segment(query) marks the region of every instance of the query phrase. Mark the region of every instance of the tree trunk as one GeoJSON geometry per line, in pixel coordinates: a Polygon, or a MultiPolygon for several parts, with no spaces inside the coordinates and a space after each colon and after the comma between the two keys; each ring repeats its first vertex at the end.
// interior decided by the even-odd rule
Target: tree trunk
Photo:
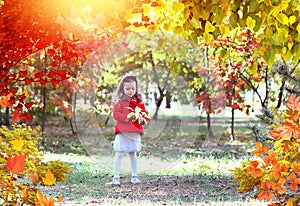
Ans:
{"type": "Polygon", "coordinates": [[[171,106],[171,95],[169,91],[167,91],[166,94],[166,108],[169,108],[170,110],[171,106]]]}
{"type": "Polygon", "coordinates": [[[9,107],[6,107],[5,112],[5,125],[8,127],[12,126],[10,124],[9,112],[10,113],[9,111],[9,107]]]}

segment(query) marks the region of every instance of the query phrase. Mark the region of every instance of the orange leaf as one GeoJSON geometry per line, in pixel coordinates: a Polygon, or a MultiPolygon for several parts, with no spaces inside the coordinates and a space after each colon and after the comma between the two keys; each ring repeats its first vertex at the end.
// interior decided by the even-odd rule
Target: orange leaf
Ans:
{"type": "Polygon", "coordinates": [[[288,180],[290,183],[290,189],[293,190],[297,191],[298,189],[298,185],[300,185],[300,178],[297,178],[295,174],[291,175],[288,179],[288,180]]]}
{"type": "Polygon", "coordinates": [[[286,121],[286,122],[283,123],[282,126],[278,127],[279,130],[281,130],[281,137],[286,137],[290,138],[294,137],[294,138],[298,139],[299,135],[299,131],[298,124],[294,124],[296,123],[286,121]]]}
{"type": "Polygon", "coordinates": [[[300,107],[299,96],[298,98],[295,94],[291,94],[288,98],[287,100],[287,104],[286,105],[289,110],[296,111],[300,109],[300,107]]]}
{"type": "Polygon", "coordinates": [[[256,144],[257,150],[254,150],[253,152],[256,156],[260,157],[262,154],[266,154],[268,151],[268,147],[269,146],[265,145],[263,147],[261,142],[256,142],[256,144]]]}
{"type": "Polygon", "coordinates": [[[55,178],[53,173],[48,169],[48,170],[46,174],[44,179],[43,177],[42,180],[44,184],[45,185],[50,186],[54,184],[56,180],[56,178],[55,178]]]}
{"type": "Polygon", "coordinates": [[[54,201],[52,197],[49,198],[49,199],[38,191],[37,192],[36,202],[38,206],[54,206],[54,201]]]}
{"type": "Polygon", "coordinates": [[[278,162],[278,159],[275,155],[273,151],[269,153],[269,155],[264,157],[264,161],[267,165],[271,163],[273,165],[271,166],[276,166],[278,162]]]}
{"type": "Polygon", "coordinates": [[[17,174],[23,171],[24,170],[23,166],[26,158],[26,154],[22,155],[21,155],[13,157],[14,158],[9,157],[7,161],[7,169],[11,171],[12,173],[17,174]]]}
{"type": "Polygon", "coordinates": [[[300,161],[299,163],[293,162],[291,166],[292,170],[295,171],[300,177],[300,161]]]}
{"type": "Polygon", "coordinates": [[[61,196],[58,197],[58,202],[62,202],[63,201],[63,197],[61,196]]]}
{"type": "Polygon", "coordinates": [[[22,197],[27,197],[29,193],[27,189],[23,189],[25,190],[21,190],[19,191],[22,197]]]}
{"type": "Polygon", "coordinates": [[[263,200],[264,198],[268,203],[271,200],[274,195],[272,190],[271,189],[271,184],[268,182],[261,182],[261,186],[262,190],[258,195],[257,199],[259,200],[263,200]]]}
{"type": "Polygon", "coordinates": [[[293,206],[294,205],[292,200],[289,200],[286,205],[287,206],[293,206]]]}
{"type": "Polygon", "coordinates": [[[252,174],[256,177],[260,175],[262,173],[261,169],[257,168],[259,164],[259,162],[257,161],[250,161],[251,166],[247,171],[247,173],[252,174]]]}
{"type": "Polygon", "coordinates": [[[35,171],[34,173],[28,174],[27,176],[30,180],[32,183],[36,185],[38,183],[39,179],[38,175],[35,171]]]}
{"type": "Polygon", "coordinates": [[[13,105],[13,104],[10,100],[10,99],[12,95],[12,93],[10,93],[6,96],[2,96],[2,98],[0,100],[0,105],[3,107],[12,107],[13,105]]]}

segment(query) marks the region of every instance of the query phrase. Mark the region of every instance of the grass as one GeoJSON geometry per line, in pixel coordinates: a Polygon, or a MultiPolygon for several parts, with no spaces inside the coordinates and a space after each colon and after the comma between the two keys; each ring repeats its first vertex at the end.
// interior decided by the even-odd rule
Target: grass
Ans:
{"type": "Polygon", "coordinates": [[[236,126],[237,144],[229,143],[230,135],[225,125],[223,132],[216,132],[218,145],[213,147],[202,147],[203,143],[211,140],[207,138],[205,125],[201,125],[193,120],[185,119],[178,120],[174,119],[164,121],[159,124],[148,125],[149,129],[145,128],[145,135],[143,139],[143,149],[138,155],[138,167],[142,182],[138,185],[131,185],[130,180],[130,165],[128,156],[125,157],[122,163],[121,180],[121,186],[113,186],[109,184],[112,177],[112,171],[113,153],[110,143],[113,131],[113,125],[101,126],[101,136],[89,130],[80,136],[72,136],[67,132],[68,128],[59,122],[54,125],[48,125],[46,133],[46,159],[60,159],[73,168],[66,182],[60,182],[52,187],[41,187],[42,191],[49,196],[55,197],[62,196],[65,200],[57,205],[179,205],[267,205],[253,199],[253,193],[240,193],[236,190],[237,184],[231,181],[231,175],[230,171],[244,159],[251,156],[252,144],[250,134],[244,123],[236,126]]]}

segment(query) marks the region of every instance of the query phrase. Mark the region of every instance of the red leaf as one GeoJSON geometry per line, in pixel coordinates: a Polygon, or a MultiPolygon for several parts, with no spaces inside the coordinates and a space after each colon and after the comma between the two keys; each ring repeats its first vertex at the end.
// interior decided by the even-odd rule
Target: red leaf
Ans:
{"type": "Polygon", "coordinates": [[[28,114],[27,113],[23,113],[19,116],[20,120],[28,120],[29,118],[28,114]]]}
{"type": "Polygon", "coordinates": [[[27,70],[23,70],[25,71],[19,71],[19,78],[24,78],[27,74],[27,70]]]}
{"type": "Polygon", "coordinates": [[[21,112],[23,108],[23,105],[19,103],[15,108],[14,106],[14,110],[21,112]]]}
{"type": "Polygon", "coordinates": [[[51,79],[52,85],[55,86],[61,81],[56,79],[51,79]]]}
{"type": "Polygon", "coordinates": [[[12,123],[16,123],[19,119],[20,113],[20,111],[16,110],[15,109],[12,113],[12,123]]]}
{"type": "Polygon", "coordinates": [[[23,166],[26,158],[26,154],[22,155],[19,155],[18,157],[18,155],[12,158],[13,157],[9,157],[7,161],[7,169],[11,171],[12,173],[17,174],[23,171],[24,170],[23,166]]]}
{"type": "Polygon", "coordinates": [[[25,78],[24,80],[26,85],[31,84],[29,83],[33,82],[33,79],[31,78],[25,78]]]}
{"type": "Polygon", "coordinates": [[[48,74],[49,79],[50,78],[54,78],[56,75],[56,73],[52,70],[50,70],[48,74]]]}
{"type": "Polygon", "coordinates": [[[25,102],[25,107],[28,109],[30,109],[34,103],[35,102],[27,102],[26,104],[25,102]]]}
{"type": "Polygon", "coordinates": [[[44,72],[42,71],[40,71],[34,74],[35,79],[36,78],[42,78],[44,76],[44,72]]]}

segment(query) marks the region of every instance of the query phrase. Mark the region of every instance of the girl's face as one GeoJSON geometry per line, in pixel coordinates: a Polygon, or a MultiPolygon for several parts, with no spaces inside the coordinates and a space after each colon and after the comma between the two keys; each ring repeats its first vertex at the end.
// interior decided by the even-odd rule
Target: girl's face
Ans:
{"type": "Polygon", "coordinates": [[[132,97],[136,94],[136,83],[135,81],[132,81],[128,82],[124,82],[124,94],[131,98],[132,97]]]}

